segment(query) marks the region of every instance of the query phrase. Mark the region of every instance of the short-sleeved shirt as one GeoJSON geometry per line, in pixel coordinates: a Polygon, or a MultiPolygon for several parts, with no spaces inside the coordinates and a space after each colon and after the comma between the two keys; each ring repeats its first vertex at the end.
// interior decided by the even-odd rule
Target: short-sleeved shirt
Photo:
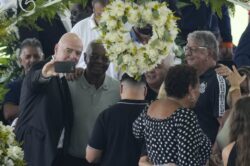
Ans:
{"type": "Polygon", "coordinates": [[[8,84],[7,87],[9,90],[6,94],[4,98],[4,103],[11,103],[17,105],[19,105],[20,98],[21,88],[23,80],[23,77],[22,77],[20,78],[19,78],[8,84]]]}
{"type": "Polygon", "coordinates": [[[99,116],[96,122],[91,138],[89,142],[89,146],[96,149],[103,150],[103,156],[101,162],[101,166],[138,166],[139,159],[141,150],[141,142],[134,137],[132,131],[132,125],[135,120],[140,114],[143,110],[147,104],[147,102],[143,100],[122,100],[118,102],[118,103],[102,112],[99,116]]]}
{"type": "Polygon", "coordinates": [[[211,148],[211,144],[209,139],[203,132],[200,127],[198,123],[197,117],[193,111],[185,108],[179,108],[170,116],[164,119],[159,119],[153,118],[147,115],[147,110],[143,111],[134,123],[133,126],[133,133],[137,139],[145,139],[147,153],[150,160],[154,164],[159,165],[171,163],[174,163],[179,166],[202,166],[206,164],[206,162],[210,155],[211,148]]]}
{"type": "Polygon", "coordinates": [[[84,157],[86,147],[88,143],[89,137],[90,137],[96,120],[99,114],[104,110],[118,102],[120,100],[119,87],[119,82],[116,80],[106,75],[103,83],[98,89],[93,85],[88,83],[83,74],[80,78],[74,81],[70,81],[68,82],[72,100],[74,117],[73,122],[71,133],[70,143],[68,151],[69,154],[75,157],[82,158],[84,157]]]}
{"type": "Polygon", "coordinates": [[[213,67],[206,72],[202,75],[200,77],[200,95],[195,107],[195,111],[197,115],[199,123],[204,132],[210,139],[212,143],[212,145],[215,141],[217,134],[219,126],[219,123],[217,119],[218,118],[223,116],[225,112],[226,108],[226,96],[228,87],[224,78],[216,73],[213,67]]]}

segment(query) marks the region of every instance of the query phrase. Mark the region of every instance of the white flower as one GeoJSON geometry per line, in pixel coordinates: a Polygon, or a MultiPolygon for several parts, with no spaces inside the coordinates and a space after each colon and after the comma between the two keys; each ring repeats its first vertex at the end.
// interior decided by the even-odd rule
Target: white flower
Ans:
{"type": "Polygon", "coordinates": [[[24,154],[21,148],[16,146],[10,146],[7,150],[7,155],[14,160],[18,159],[22,159],[24,156],[24,154]]]}
{"type": "Polygon", "coordinates": [[[111,2],[105,9],[104,14],[101,19],[105,24],[108,28],[100,28],[102,36],[101,35],[108,56],[110,60],[115,66],[115,68],[128,73],[131,76],[135,76],[138,78],[141,74],[154,68],[168,55],[172,53],[173,51],[172,47],[175,39],[178,32],[177,30],[176,19],[171,11],[166,7],[165,3],[153,2],[149,2],[139,6],[136,4],[132,4],[128,2],[124,2],[119,0],[111,2]],[[153,35],[147,44],[143,45],[142,43],[134,42],[132,40],[129,32],[130,32],[132,26],[142,27],[147,24],[151,24],[153,29],[153,35]]]}
{"type": "Polygon", "coordinates": [[[9,157],[5,157],[4,160],[4,166],[14,166],[14,164],[13,160],[8,158],[9,157]]]}
{"type": "Polygon", "coordinates": [[[109,30],[111,30],[115,29],[117,25],[117,21],[111,18],[109,19],[108,19],[106,23],[109,30]]]}
{"type": "Polygon", "coordinates": [[[140,17],[139,15],[139,11],[134,9],[130,9],[128,12],[128,21],[133,24],[136,24],[138,21],[140,17]]]}
{"type": "Polygon", "coordinates": [[[131,63],[132,58],[129,54],[125,54],[123,57],[123,61],[125,64],[129,64],[130,61],[131,63]]]}
{"type": "Polygon", "coordinates": [[[150,22],[152,19],[152,13],[151,9],[147,8],[143,8],[142,6],[141,10],[142,14],[142,18],[145,20],[147,21],[145,22],[150,22]]]}
{"type": "Polygon", "coordinates": [[[106,21],[110,20],[110,16],[108,12],[106,11],[105,11],[102,13],[101,20],[99,21],[104,22],[108,22],[106,21]]]}
{"type": "Polygon", "coordinates": [[[133,75],[137,73],[138,71],[136,64],[132,64],[128,66],[128,70],[130,74],[131,73],[133,75]]]}

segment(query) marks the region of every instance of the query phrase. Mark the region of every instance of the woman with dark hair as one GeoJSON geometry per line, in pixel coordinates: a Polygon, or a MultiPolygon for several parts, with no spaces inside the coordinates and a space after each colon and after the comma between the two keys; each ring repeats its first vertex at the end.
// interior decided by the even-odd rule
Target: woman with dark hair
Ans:
{"type": "Polygon", "coordinates": [[[199,80],[195,69],[186,65],[176,65],[178,66],[171,67],[168,72],[164,83],[167,96],[165,99],[160,99],[152,103],[149,107],[145,109],[133,124],[133,133],[137,139],[145,139],[147,153],[149,160],[152,164],[158,165],[174,163],[179,166],[201,166],[205,165],[209,157],[211,149],[211,143],[208,138],[202,131],[198,123],[197,117],[192,109],[194,107],[199,95],[199,80]]]}
{"type": "MultiPolygon", "coordinates": [[[[237,70],[234,65],[233,67],[233,71],[232,71],[227,67],[223,65],[222,65],[220,70],[219,73],[220,74],[224,76],[228,79],[230,86],[229,92],[227,96],[228,102],[228,103],[231,107],[235,105],[236,101],[242,96],[249,96],[250,92],[250,67],[246,66],[240,68],[237,70]]],[[[229,136],[232,110],[226,118],[225,116],[226,119],[224,124],[222,128],[219,132],[216,139],[218,147],[221,150],[227,146],[230,142],[229,136]]]]}
{"type": "Polygon", "coordinates": [[[250,153],[249,149],[250,145],[250,110],[249,112],[250,104],[250,97],[246,97],[239,99],[236,103],[232,113],[231,119],[230,140],[232,143],[227,146],[223,151],[223,158],[224,166],[249,166],[250,164],[250,153]]]}

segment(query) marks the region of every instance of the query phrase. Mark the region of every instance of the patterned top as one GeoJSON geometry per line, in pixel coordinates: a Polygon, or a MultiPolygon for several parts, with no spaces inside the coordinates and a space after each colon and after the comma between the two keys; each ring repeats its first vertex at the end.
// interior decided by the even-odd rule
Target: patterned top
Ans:
{"type": "Polygon", "coordinates": [[[207,160],[209,159],[211,148],[211,143],[207,136],[203,133],[198,123],[197,118],[194,111],[184,108],[180,108],[175,111],[171,116],[164,119],[158,119],[152,118],[147,115],[147,107],[140,115],[134,123],[133,126],[133,133],[137,139],[145,139],[146,144],[146,148],[150,161],[154,164],[161,164],[174,163],[180,166],[200,166],[205,165],[207,160]]]}

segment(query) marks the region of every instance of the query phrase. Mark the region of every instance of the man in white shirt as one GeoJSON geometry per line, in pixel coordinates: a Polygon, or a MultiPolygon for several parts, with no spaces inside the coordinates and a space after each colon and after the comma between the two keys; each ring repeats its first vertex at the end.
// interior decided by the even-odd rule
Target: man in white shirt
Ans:
{"type": "MultiPolygon", "coordinates": [[[[84,47],[82,54],[79,61],[77,65],[77,67],[84,68],[86,68],[86,65],[84,59],[84,53],[90,42],[97,39],[100,35],[100,33],[97,28],[99,22],[101,17],[102,12],[104,11],[104,7],[106,6],[106,1],[104,0],[93,0],[92,3],[93,9],[93,13],[91,16],[84,19],[79,22],[72,28],[71,32],[72,32],[78,35],[81,40],[82,40],[84,47]]],[[[114,71],[114,66],[111,62],[106,73],[108,75],[114,78],[117,78],[117,72],[114,71]]]]}

